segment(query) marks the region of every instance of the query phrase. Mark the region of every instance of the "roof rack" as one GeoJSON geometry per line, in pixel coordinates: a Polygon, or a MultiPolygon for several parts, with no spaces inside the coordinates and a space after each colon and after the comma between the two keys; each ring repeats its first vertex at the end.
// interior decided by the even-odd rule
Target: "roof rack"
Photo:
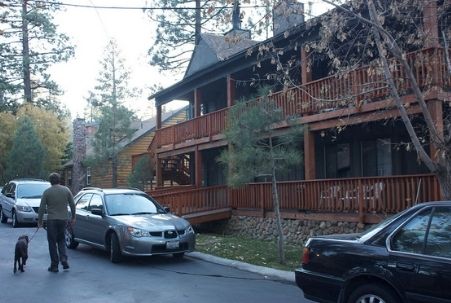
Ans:
{"type": "Polygon", "coordinates": [[[126,189],[133,190],[142,191],[141,189],[134,187],[130,187],[124,186],[126,187],[121,186],[119,187],[115,187],[118,189],[126,189]]]}
{"type": "Polygon", "coordinates": [[[36,178],[15,178],[10,181],[39,181],[48,182],[47,180],[36,178]]]}
{"type": "Polygon", "coordinates": [[[103,191],[101,188],[95,187],[85,187],[80,190],[96,190],[103,191]]]}

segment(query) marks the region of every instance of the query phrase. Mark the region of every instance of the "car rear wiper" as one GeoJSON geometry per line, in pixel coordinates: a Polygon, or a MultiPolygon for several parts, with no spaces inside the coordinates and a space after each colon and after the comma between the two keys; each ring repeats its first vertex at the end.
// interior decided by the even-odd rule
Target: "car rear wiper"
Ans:
{"type": "Polygon", "coordinates": [[[110,214],[110,216],[117,216],[130,215],[130,213],[113,213],[115,214],[110,214]]]}
{"type": "Polygon", "coordinates": [[[36,195],[32,196],[24,196],[19,198],[21,198],[28,199],[39,198],[43,197],[40,195],[36,195]]]}

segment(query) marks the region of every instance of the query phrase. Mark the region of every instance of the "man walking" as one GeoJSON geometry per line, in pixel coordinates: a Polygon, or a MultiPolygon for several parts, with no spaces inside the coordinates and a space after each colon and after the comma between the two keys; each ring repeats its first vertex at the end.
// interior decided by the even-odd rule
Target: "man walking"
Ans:
{"type": "Polygon", "coordinates": [[[60,261],[64,269],[68,269],[69,267],[65,244],[65,229],[68,218],[68,205],[70,206],[71,212],[71,224],[75,224],[75,207],[72,193],[68,188],[60,184],[61,176],[57,173],[50,173],[49,180],[52,186],[44,191],[41,200],[38,217],[38,228],[42,227],[44,212],[47,211],[47,235],[51,264],[47,271],[56,273],[58,270],[58,265],[60,261]]]}

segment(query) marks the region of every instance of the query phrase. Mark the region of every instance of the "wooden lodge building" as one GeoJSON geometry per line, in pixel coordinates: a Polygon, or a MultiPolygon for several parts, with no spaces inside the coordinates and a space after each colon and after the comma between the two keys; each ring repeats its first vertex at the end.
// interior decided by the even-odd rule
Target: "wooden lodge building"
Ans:
{"type": "MultiPolygon", "coordinates": [[[[83,162],[88,156],[94,153],[91,142],[97,129],[97,124],[94,122],[87,122],[83,119],[79,118],[74,120],[73,125],[74,134],[73,137],[73,159],[69,161],[64,165],[62,175],[67,186],[75,193],[85,186],[92,186],[104,188],[112,188],[112,169],[111,158],[103,164],[93,167],[86,167],[83,162]]],[[[117,166],[117,187],[128,187],[128,177],[132,172],[135,165],[141,157],[148,157],[152,159],[153,155],[148,151],[148,147],[154,138],[157,119],[154,117],[143,121],[136,121],[132,122],[131,127],[135,131],[130,138],[125,138],[118,143],[117,166]]],[[[170,126],[187,120],[187,106],[177,110],[165,112],[159,119],[163,126],[170,126]]],[[[144,184],[144,190],[150,190],[154,187],[154,180],[149,180],[149,184],[144,184]]]]}
{"type": "MultiPolygon", "coordinates": [[[[370,72],[369,66],[364,65],[340,74],[331,74],[327,60],[319,59],[304,46],[318,34],[318,27],[305,22],[298,6],[293,8],[293,15],[283,16],[280,23],[275,12],[274,37],[262,42],[250,41],[250,33],[240,28],[239,22],[235,22],[232,30],[223,36],[204,33],[195,49],[184,78],[179,82],[153,95],[157,109],[156,135],[149,148],[155,154],[157,189],[151,194],[179,215],[189,216],[193,212],[205,211],[205,220],[225,218],[231,214],[249,216],[272,217],[271,186],[266,182],[255,182],[238,189],[232,189],[226,186],[226,168],[219,165],[215,159],[229,146],[223,134],[227,124],[227,113],[238,100],[251,100],[257,92],[257,87],[249,85],[252,79],[266,79],[268,75],[275,73],[275,67],[270,56],[260,56],[258,49],[270,45],[283,50],[282,61],[295,58],[298,68],[292,75],[298,82],[286,88],[279,86],[269,97],[283,109],[286,117],[294,117],[304,130],[303,140],[298,144],[304,155],[302,165],[295,167],[278,182],[283,218],[375,223],[388,214],[398,212],[418,202],[437,200],[441,198],[439,185],[435,177],[420,163],[391,97],[382,75],[370,72]],[[189,113],[187,121],[166,127],[162,125],[162,106],[174,100],[189,101],[189,113]],[[335,100],[328,102],[316,102],[317,98],[335,100]]],[[[430,36],[429,43],[408,53],[407,58],[414,71],[436,125],[443,131],[444,117],[450,114],[451,82],[446,66],[445,50],[439,34],[438,8],[443,2],[430,1],[422,13],[423,28],[430,36]]],[[[422,126],[421,112],[407,81],[402,81],[405,72],[400,68],[393,73],[411,118],[417,128],[422,126]]],[[[298,2],[288,1],[287,5],[301,6],[298,2]]],[[[431,146],[428,151],[434,158],[435,152],[431,146]]],[[[281,131],[287,125],[280,125],[281,131]]]]}

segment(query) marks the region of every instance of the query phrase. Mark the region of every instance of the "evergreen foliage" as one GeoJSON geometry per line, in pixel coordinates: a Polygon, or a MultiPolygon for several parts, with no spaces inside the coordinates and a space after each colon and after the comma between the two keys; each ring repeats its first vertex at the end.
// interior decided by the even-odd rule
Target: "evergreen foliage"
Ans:
{"type": "Polygon", "coordinates": [[[67,36],[59,32],[53,21],[53,14],[61,8],[57,3],[11,0],[1,7],[0,14],[0,21],[2,25],[0,40],[0,111],[10,111],[15,112],[23,99],[46,109],[52,110],[62,115],[68,114],[62,110],[60,105],[54,97],[62,93],[56,83],[52,80],[48,71],[52,64],[68,60],[74,54],[74,49],[67,36]]]}
{"type": "Polygon", "coordinates": [[[144,191],[145,190],[145,186],[148,182],[153,180],[154,174],[154,169],[151,161],[149,156],[145,155],[140,157],[133,168],[132,172],[128,177],[128,185],[131,187],[137,188],[144,191]]]}
{"type": "Polygon", "coordinates": [[[25,116],[19,119],[17,128],[13,140],[11,149],[9,152],[7,157],[8,165],[6,172],[7,179],[24,177],[45,178],[48,174],[44,169],[44,161],[46,156],[46,152],[44,146],[40,140],[33,124],[32,120],[28,117],[25,116]]]}
{"type": "Polygon", "coordinates": [[[272,188],[272,198],[277,224],[279,262],[283,264],[285,260],[283,236],[280,213],[280,203],[277,188],[277,175],[282,171],[302,162],[302,156],[297,146],[301,132],[300,128],[293,126],[285,133],[276,132],[274,125],[285,121],[282,109],[268,98],[269,89],[263,88],[259,93],[260,98],[250,102],[240,102],[232,108],[228,120],[228,126],[225,132],[226,139],[229,143],[229,148],[220,155],[219,162],[228,166],[228,184],[233,187],[237,187],[253,181],[260,177],[267,177],[271,180],[272,188]]]}
{"type": "MultiPolygon", "coordinates": [[[[88,157],[85,164],[96,168],[105,167],[105,162],[111,159],[112,169],[112,186],[117,187],[117,164],[118,159],[117,155],[120,149],[119,142],[126,140],[132,135],[134,131],[131,127],[131,122],[134,118],[134,113],[121,104],[129,97],[134,96],[134,90],[129,88],[128,83],[130,74],[124,63],[117,45],[115,41],[111,39],[106,48],[104,57],[100,63],[100,70],[96,85],[90,95],[88,101],[94,108],[93,117],[99,126],[91,143],[94,149],[94,156],[88,157]]],[[[104,168],[102,172],[107,172],[104,168]]]]}

